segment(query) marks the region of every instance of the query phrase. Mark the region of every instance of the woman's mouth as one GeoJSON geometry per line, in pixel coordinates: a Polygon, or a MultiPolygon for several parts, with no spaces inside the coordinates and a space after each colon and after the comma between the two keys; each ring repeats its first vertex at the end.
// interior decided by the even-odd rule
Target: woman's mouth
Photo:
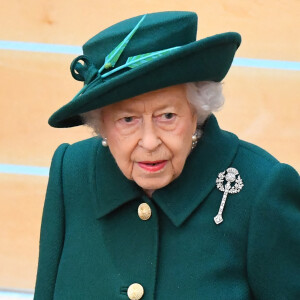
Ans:
{"type": "Polygon", "coordinates": [[[167,162],[167,160],[162,160],[158,161],[146,161],[138,162],[138,165],[145,170],[149,171],[150,172],[156,172],[162,170],[165,166],[167,162]]]}

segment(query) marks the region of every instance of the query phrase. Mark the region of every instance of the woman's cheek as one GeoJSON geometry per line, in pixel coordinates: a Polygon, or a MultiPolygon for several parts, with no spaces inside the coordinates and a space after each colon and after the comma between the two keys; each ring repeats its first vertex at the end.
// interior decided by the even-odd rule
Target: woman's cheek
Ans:
{"type": "Polygon", "coordinates": [[[130,158],[130,153],[121,152],[117,151],[118,152],[112,153],[114,157],[119,168],[126,178],[127,177],[128,179],[132,179],[132,175],[133,163],[130,158]]]}
{"type": "Polygon", "coordinates": [[[118,142],[116,146],[116,150],[117,154],[114,155],[116,160],[117,161],[120,168],[123,173],[127,178],[132,179],[132,175],[133,165],[134,163],[132,158],[135,147],[135,143],[133,141],[132,137],[130,138],[125,138],[123,137],[118,140],[118,142]]]}

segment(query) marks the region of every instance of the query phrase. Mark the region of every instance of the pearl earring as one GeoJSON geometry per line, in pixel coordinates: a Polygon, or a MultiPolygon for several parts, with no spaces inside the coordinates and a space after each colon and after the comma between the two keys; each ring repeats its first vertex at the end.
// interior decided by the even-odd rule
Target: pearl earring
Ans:
{"type": "Polygon", "coordinates": [[[107,139],[108,138],[103,138],[102,141],[102,145],[103,147],[107,147],[108,146],[107,139]]]}
{"type": "Polygon", "coordinates": [[[199,138],[198,135],[197,130],[192,136],[192,148],[190,149],[194,149],[196,146],[199,138]]]}

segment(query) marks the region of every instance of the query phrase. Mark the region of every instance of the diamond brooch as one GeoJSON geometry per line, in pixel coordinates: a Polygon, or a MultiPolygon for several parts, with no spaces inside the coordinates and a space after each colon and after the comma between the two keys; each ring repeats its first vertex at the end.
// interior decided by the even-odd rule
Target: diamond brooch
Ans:
{"type": "Polygon", "coordinates": [[[222,192],[224,192],[218,213],[214,218],[214,220],[217,225],[223,222],[222,214],[223,212],[226,201],[228,194],[232,194],[239,193],[243,187],[244,185],[242,180],[237,169],[233,168],[228,168],[227,170],[222,172],[218,174],[218,178],[216,180],[216,185],[218,189],[222,192]],[[226,183],[224,185],[224,181],[225,179],[226,183]]]}

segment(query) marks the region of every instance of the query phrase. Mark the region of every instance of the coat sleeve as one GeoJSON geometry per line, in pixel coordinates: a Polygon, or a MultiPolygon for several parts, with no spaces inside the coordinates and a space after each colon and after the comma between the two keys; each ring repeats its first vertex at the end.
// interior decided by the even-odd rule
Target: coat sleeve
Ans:
{"type": "Polygon", "coordinates": [[[278,163],[273,169],[270,176],[266,179],[265,183],[261,188],[257,187],[258,195],[256,203],[253,205],[250,220],[248,240],[247,265],[248,279],[255,299],[264,300],[291,300],[300,299],[300,179],[298,173],[291,167],[287,165],[278,163]]]}
{"type": "Polygon", "coordinates": [[[40,235],[39,256],[38,266],[35,289],[34,300],[52,300],[53,298],[57,272],[64,241],[64,208],[62,182],[62,166],[64,154],[69,144],[62,144],[57,149],[52,159],[46,195],[43,211],[41,229],[40,235]]]}

